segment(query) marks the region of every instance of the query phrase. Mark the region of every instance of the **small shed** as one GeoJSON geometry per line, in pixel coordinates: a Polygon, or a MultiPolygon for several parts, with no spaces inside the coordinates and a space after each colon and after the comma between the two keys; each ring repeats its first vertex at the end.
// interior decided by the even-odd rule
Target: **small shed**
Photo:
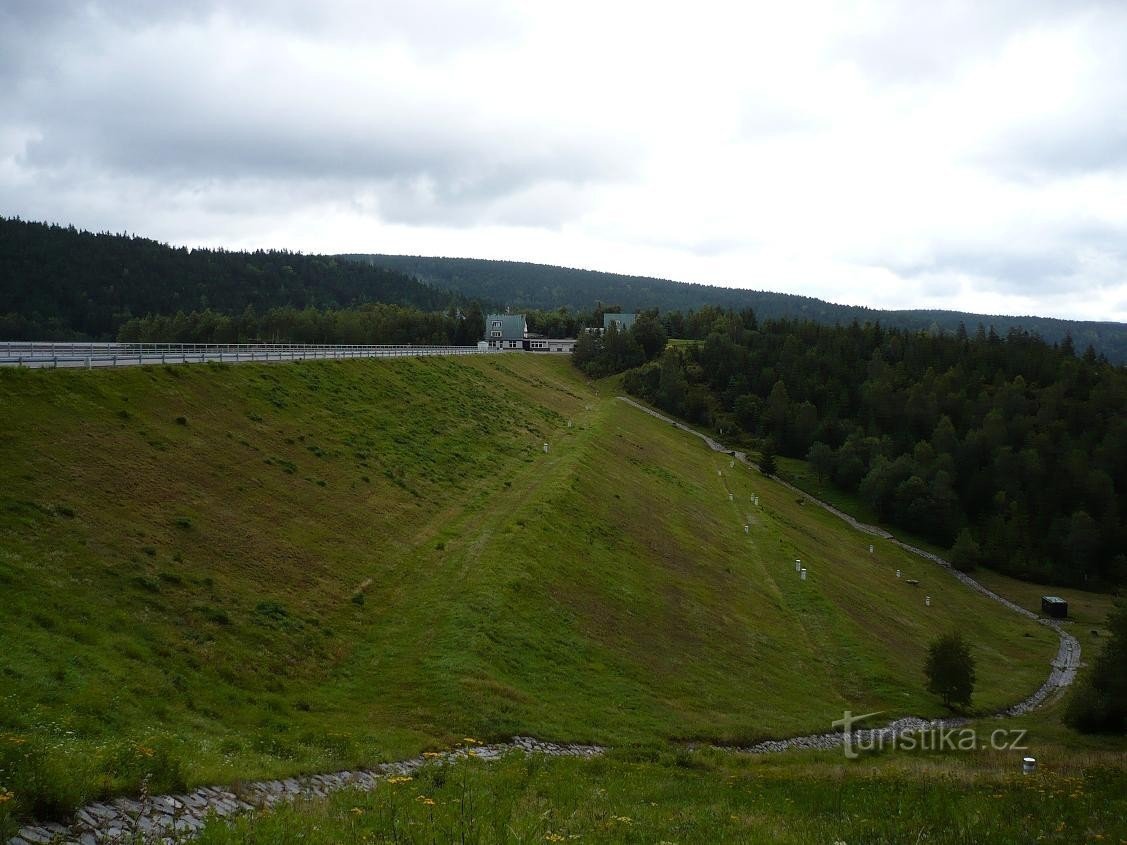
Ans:
{"type": "Polygon", "coordinates": [[[1048,616],[1058,618],[1066,618],[1068,614],[1068,605],[1066,600],[1060,597],[1054,596],[1042,596],[1041,600],[1042,612],[1048,616]]]}

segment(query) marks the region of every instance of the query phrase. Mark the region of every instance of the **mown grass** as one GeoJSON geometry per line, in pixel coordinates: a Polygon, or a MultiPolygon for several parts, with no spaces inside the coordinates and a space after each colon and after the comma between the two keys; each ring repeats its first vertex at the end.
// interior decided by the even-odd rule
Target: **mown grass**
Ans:
{"type": "Polygon", "coordinates": [[[465,734],[493,740],[518,733],[623,746],[694,739],[737,744],[826,728],[845,708],[940,715],[940,703],[924,691],[920,667],[928,639],[956,626],[973,642],[980,666],[976,708],[993,710],[1029,694],[1046,675],[1056,637],[963,587],[941,571],[884,543],[870,556],[867,537],[691,438],[585,384],[563,359],[507,357],[129,369],[107,372],[0,371],[0,581],[6,605],[0,619],[0,791],[11,795],[0,814],[54,816],[99,795],[357,766],[448,746],[465,734]],[[798,582],[793,558],[807,562],[811,580],[798,582]]]}
{"type": "Polygon", "coordinates": [[[231,823],[211,822],[200,840],[205,845],[234,843],[507,842],[706,843],[936,843],[1121,842],[1127,835],[1127,771],[1118,765],[1069,758],[1024,777],[1014,765],[1001,769],[987,761],[953,759],[955,755],[933,753],[910,758],[887,755],[852,764],[825,753],[752,759],[726,754],[637,750],[596,761],[534,759],[515,754],[496,764],[466,763],[426,769],[410,780],[380,783],[373,792],[346,792],[325,800],[281,808],[231,823]]]}

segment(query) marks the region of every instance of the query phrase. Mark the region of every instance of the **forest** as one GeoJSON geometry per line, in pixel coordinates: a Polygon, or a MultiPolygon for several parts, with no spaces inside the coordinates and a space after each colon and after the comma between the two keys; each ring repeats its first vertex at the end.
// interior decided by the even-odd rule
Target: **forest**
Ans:
{"type": "MultiPolygon", "coordinates": [[[[1090,344],[1115,363],[1127,363],[1127,325],[1111,322],[1077,321],[1031,316],[990,316],[942,310],[881,310],[860,306],[838,304],[799,294],[679,282],[663,279],[522,262],[479,259],[372,254],[338,256],[411,275],[422,282],[486,301],[504,302],[516,311],[566,307],[575,313],[598,301],[619,303],[625,311],[636,312],[649,308],[685,313],[711,307],[739,310],[753,308],[760,319],[802,319],[828,325],[881,322],[885,326],[913,330],[930,330],[955,335],[959,325],[993,324],[1000,334],[1016,328],[1035,333],[1052,344],[1070,336],[1080,349],[1090,344]]],[[[738,284],[741,280],[717,280],[726,284],[738,284]]]]}
{"type": "Polygon", "coordinates": [[[74,228],[0,218],[0,338],[27,340],[115,339],[124,323],[149,315],[202,314],[241,315],[249,308],[261,313],[277,308],[334,312],[367,303],[382,302],[431,312],[462,304],[464,299],[394,271],[325,256],[279,251],[236,252],[223,250],[175,248],[149,239],[126,235],[80,231],[74,228]]]}
{"type": "MultiPolygon", "coordinates": [[[[1062,584],[1102,587],[1127,581],[1127,370],[1110,364],[1090,347],[1079,355],[1070,339],[1052,345],[1018,329],[1001,336],[993,328],[961,329],[951,336],[858,324],[840,327],[790,320],[757,321],[754,313],[713,310],[703,315],[665,315],[662,321],[671,337],[678,325],[698,342],[669,345],[656,359],[637,367],[637,356],[614,365],[606,353],[598,369],[626,368],[625,390],[691,422],[733,431],[766,452],[807,459],[818,476],[867,502],[881,519],[950,550],[955,565],[967,570],[986,560],[992,567],[1016,576],[1062,584]]],[[[576,366],[591,367],[577,355],[576,366]]]]}
{"type": "Polygon", "coordinates": [[[475,345],[484,334],[484,320],[480,307],[473,303],[464,309],[451,308],[443,312],[427,312],[405,306],[380,303],[370,303],[346,309],[328,309],[280,307],[259,314],[249,307],[240,315],[233,316],[210,310],[133,318],[120,325],[116,338],[123,342],[221,343],[253,342],[279,342],[333,344],[388,344],[475,345]]]}

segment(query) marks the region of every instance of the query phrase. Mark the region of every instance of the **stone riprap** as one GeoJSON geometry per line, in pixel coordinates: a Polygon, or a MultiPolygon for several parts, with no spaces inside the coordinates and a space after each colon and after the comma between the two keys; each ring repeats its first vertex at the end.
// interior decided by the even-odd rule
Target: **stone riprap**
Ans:
{"type": "Polygon", "coordinates": [[[125,798],[89,805],[78,811],[70,825],[48,824],[26,826],[7,845],[44,845],[48,843],[77,843],[81,845],[100,845],[104,843],[179,843],[190,839],[202,829],[209,816],[228,817],[298,799],[318,799],[344,789],[372,790],[387,777],[415,774],[422,766],[449,763],[472,757],[488,761],[496,760],[510,753],[540,754],[549,756],[592,758],[605,752],[601,746],[545,742],[530,737],[514,737],[510,742],[487,745],[473,745],[446,752],[425,754],[407,760],[382,764],[371,769],[243,783],[235,790],[223,787],[203,787],[186,794],[157,796],[144,800],[125,798]]]}

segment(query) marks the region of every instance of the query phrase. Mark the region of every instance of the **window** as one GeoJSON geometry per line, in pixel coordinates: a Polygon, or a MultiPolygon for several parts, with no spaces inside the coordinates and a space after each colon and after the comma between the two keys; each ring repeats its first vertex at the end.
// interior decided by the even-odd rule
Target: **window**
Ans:
{"type": "Polygon", "coordinates": [[[498,330],[493,330],[495,331],[491,331],[491,337],[500,337],[502,336],[502,332],[498,330]]]}
{"type": "Polygon", "coordinates": [[[502,326],[502,321],[498,320],[493,320],[490,326],[494,329],[500,329],[502,326]]]}

